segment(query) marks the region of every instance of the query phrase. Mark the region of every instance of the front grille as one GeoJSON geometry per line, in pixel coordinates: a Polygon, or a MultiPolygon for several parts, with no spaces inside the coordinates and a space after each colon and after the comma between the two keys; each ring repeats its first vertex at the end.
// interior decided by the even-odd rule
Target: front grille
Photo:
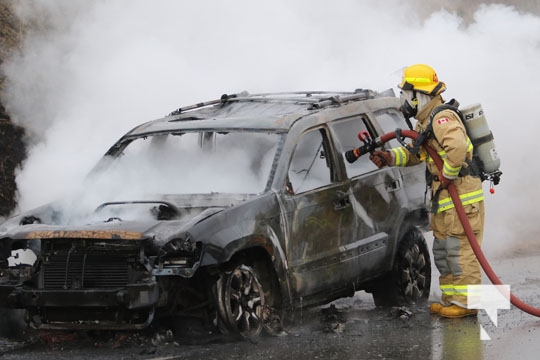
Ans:
{"type": "Polygon", "coordinates": [[[53,251],[46,256],[42,266],[42,288],[51,290],[58,289],[82,289],[105,288],[115,288],[127,285],[129,281],[130,269],[136,262],[138,252],[114,249],[106,251],[104,249],[82,248],[78,248],[70,251],[64,250],[53,251]]]}

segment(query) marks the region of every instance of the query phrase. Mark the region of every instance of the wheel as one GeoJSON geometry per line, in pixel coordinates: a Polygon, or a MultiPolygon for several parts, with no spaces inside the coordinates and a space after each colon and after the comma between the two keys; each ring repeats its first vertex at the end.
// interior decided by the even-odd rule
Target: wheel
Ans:
{"type": "Polygon", "coordinates": [[[224,273],[217,282],[218,310],[218,316],[217,323],[223,333],[229,333],[238,334],[246,338],[250,338],[258,336],[263,328],[263,311],[265,306],[263,290],[257,275],[253,269],[245,265],[240,265],[231,272],[224,273]]]}
{"type": "Polygon", "coordinates": [[[373,289],[373,298],[376,306],[400,306],[426,303],[429,296],[431,279],[431,263],[429,251],[425,240],[421,232],[415,228],[410,228],[405,234],[399,244],[393,266],[392,271],[384,277],[379,282],[373,289]]]}

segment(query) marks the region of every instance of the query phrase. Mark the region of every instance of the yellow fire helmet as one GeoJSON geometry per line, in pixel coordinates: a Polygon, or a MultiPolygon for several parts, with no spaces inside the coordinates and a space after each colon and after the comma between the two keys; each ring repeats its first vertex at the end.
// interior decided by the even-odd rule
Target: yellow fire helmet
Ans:
{"type": "Polygon", "coordinates": [[[431,96],[438,95],[446,90],[446,86],[444,82],[439,81],[436,72],[430,66],[423,64],[415,64],[404,69],[402,80],[398,87],[404,90],[415,90],[431,96]]]}

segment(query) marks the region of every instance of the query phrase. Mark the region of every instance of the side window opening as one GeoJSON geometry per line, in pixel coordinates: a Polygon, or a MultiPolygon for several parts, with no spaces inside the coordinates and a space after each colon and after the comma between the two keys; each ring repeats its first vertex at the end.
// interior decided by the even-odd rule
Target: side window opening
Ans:
{"type": "Polygon", "coordinates": [[[359,116],[354,118],[340,120],[332,123],[331,127],[338,141],[339,152],[342,154],[348,177],[351,178],[373,171],[377,170],[377,168],[371,161],[368,156],[362,156],[355,162],[351,164],[344,159],[344,153],[349,150],[361,146],[362,144],[358,138],[358,133],[361,131],[367,131],[373,139],[374,133],[367,125],[366,117],[359,116]]]}
{"type": "Polygon", "coordinates": [[[287,187],[287,191],[292,194],[296,194],[308,191],[317,188],[329,185],[336,179],[335,170],[331,156],[329,144],[324,129],[318,129],[309,131],[302,135],[296,147],[292,157],[288,172],[287,187]]]}
{"type": "MultiPolygon", "coordinates": [[[[383,131],[383,134],[388,133],[394,131],[398,128],[404,130],[408,130],[409,128],[404,119],[401,113],[396,110],[392,109],[384,109],[386,110],[379,111],[374,114],[383,131]]],[[[388,149],[401,146],[397,139],[393,139],[387,143],[385,147],[388,149]]]]}

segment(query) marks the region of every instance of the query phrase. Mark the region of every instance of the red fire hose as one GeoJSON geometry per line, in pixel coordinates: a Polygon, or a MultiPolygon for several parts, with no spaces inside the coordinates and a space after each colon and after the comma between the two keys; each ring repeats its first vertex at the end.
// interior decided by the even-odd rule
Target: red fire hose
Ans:
{"type": "MultiPolygon", "coordinates": [[[[474,253],[486,274],[490,280],[494,285],[503,285],[501,281],[497,276],[489,264],[480,247],[471,227],[464,209],[454,184],[450,183],[448,187],[449,192],[456,209],[457,213],[474,253]]],[[[525,312],[535,316],[540,317],[540,309],[527,304],[522,301],[511,293],[510,294],[510,300],[513,305],[525,312]]],[[[434,161],[436,165],[441,170],[443,166],[443,161],[436,151],[425,143],[422,145],[434,161]]],[[[416,140],[419,135],[417,132],[410,130],[401,130],[401,135],[416,140]]],[[[392,139],[396,138],[396,132],[391,132],[380,136],[380,142],[385,143],[392,139]]]]}

